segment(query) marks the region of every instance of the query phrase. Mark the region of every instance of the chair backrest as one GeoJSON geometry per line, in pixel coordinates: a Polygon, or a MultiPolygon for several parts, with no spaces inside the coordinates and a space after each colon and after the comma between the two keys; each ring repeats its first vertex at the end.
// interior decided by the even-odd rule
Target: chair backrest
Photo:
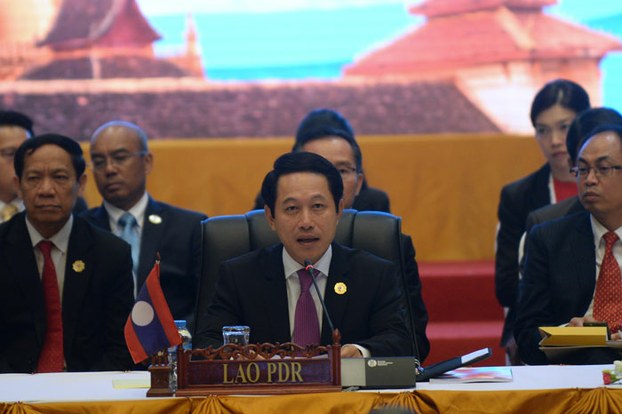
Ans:
{"type": "MultiPolygon", "coordinates": [[[[219,267],[222,262],[260,248],[266,247],[279,242],[277,235],[269,226],[264,214],[264,210],[254,210],[242,215],[234,215],[210,217],[202,222],[203,263],[197,302],[197,316],[204,313],[215,290],[219,267]]],[[[345,246],[370,252],[380,257],[395,263],[400,272],[400,287],[403,292],[407,292],[405,282],[404,261],[401,245],[401,218],[388,213],[373,211],[359,211],[346,209],[339,221],[335,237],[335,241],[345,246]]],[[[404,305],[407,310],[407,322],[411,331],[413,326],[407,299],[408,295],[404,294],[404,305]]]]}

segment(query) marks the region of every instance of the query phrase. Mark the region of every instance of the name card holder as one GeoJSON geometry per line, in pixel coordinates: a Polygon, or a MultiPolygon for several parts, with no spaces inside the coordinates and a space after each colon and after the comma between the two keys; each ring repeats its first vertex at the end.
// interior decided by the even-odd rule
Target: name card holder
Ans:
{"type": "MultiPolygon", "coordinates": [[[[211,348],[185,351],[178,349],[177,362],[177,391],[174,396],[203,396],[215,394],[276,394],[330,392],[341,391],[341,375],[340,344],[336,343],[332,345],[302,347],[290,342],[282,344],[253,344],[245,346],[234,344],[228,344],[216,349],[211,348]]],[[[151,373],[151,387],[146,396],[160,396],[173,395],[168,389],[168,367],[161,363],[153,365],[148,369],[151,373]]]]}

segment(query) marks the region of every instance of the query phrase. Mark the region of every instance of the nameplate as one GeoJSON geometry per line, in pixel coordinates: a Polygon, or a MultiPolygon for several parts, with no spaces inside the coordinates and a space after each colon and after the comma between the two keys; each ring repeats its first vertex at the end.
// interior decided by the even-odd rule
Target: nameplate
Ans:
{"type": "MultiPolygon", "coordinates": [[[[177,396],[194,396],[216,394],[275,394],[341,391],[340,360],[340,345],[301,347],[292,343],[285,344],[268,344],[241,346],[237,345],[228,345],[215,349],[210,348],[201,350],[178,351],[177,396]]],[[[154,390],[147,394],[157,395],[154,390]]]]}

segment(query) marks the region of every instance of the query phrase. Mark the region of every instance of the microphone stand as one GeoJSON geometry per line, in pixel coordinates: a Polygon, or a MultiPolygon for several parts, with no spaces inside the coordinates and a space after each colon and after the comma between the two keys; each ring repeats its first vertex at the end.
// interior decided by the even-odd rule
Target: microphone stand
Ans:
{"type": "Polygon", "coordinates": [[[340,334],[338,329],[335,329],[326,306],[324,299],[315,280],[316,276],[313,271],[317,271],[309,259],[305,259],[304,262],[305,270],[307,270],[311,276],[313,286],[317,294],[323,309],[324,314],[331,330],[333,343],[337,344],[340,343],[340,334]]]}

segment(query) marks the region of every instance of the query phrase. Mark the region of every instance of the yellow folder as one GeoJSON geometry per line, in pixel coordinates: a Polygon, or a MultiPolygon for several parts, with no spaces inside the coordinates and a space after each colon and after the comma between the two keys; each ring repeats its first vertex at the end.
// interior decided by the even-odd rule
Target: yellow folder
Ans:
{"type": "Polygon", "coordinates": [[[589,327],[568,327],[540,327],[539,330],[543,337],[540,342],[540,346],[605,346],[608,340],[607,333],[607,328],[603,326],[589,327]]]}

